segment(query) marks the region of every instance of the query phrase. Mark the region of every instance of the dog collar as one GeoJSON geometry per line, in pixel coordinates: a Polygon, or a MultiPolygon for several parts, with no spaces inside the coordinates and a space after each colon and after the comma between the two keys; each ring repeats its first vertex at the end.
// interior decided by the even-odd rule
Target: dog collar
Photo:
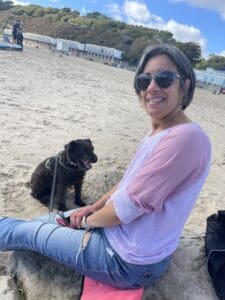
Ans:
{"type": "Polygon", "coordinates": [[[69,157],[68,153],[66,153],[66,157],[67,161],[69,164],[74,166],[78,166],[78,164],[72,161],[69,157]]]}
{"type": "Polygon", "coordinates": [[[73,162],[69,159],[68,155],[66,155],[66,163],[67,163],[69,164],[67,165],[66,166],[64,162],[63,161],[63,152],[60,152],[59,155],[59,164],[64,168],[67,170],[71,171],[72,172],[77,172],[81,170],[77,170],[73,168],[76,167],[78,167],[78,164],[73,162]],[[71,169],[69,166],[67,166],[70,165],[71,165],[71,169]]]}
{"type": "Polygon", "coordinates": [[[53,157],[48,158],[45,163],[45,166],[47,170],[48,170],[51,174],[54,167],[55,160],[55,156],[51,156],[53,157]]]}

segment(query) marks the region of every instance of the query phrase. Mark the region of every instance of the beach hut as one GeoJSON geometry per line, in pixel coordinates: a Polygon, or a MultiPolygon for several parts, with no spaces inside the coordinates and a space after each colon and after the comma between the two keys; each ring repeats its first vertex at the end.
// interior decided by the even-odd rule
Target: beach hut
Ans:
{"type": "MultiPolygon", "coordinates": [[[[23,33],[23,35],[25,42],[30,44],[31,45],[41,46],[56,47],[57,41],[58,40],[49,36],[39,35],[41,34],[27,33],[23,33]]],[[[10,29],[4,29],[4,34],[10,37],[12,36],[12,33],[10,29]]]]}
{"type": "Polygon", "coordinates": [[[58,51],[62,51],[62,52],[67,54],[71,53],[72,54],[76,54],[78,56],[81,51],[83,52],[85,48],[85,44],[79,43],[80,42],[70,40],[62,39],[57,38],[57,43],[56,48],[58,51]]]}
{"type": "Polygon", "coordinates": [[[224,90],[225,86],[225,72],[221,71],[218,71],[211,68],[207,68],[206,70],[195,70],[197,85],[199,87],[205,88],[213,91],[213,93],[217,93],[218,94],[224,90]]]}
{"type": "Polygon", "coordinates": [[[69,54],[69,47],[67,43],[64,43],[66,42],[62,39],[57,38],[56,50],[63,52],[65,54],[69,54]]]}
{"type": "Polygon", "coordinates": [[[113,63],[117,65],[121,60],[122,58],[122,52],[116,49],[102,46],[98,45],[88,44],[86,44],[85,49],[85,53],[87,56],[96,57],[102,60],[107,61],[111,61],[113,66],[113,63]]]}
{"type": "MultiPolygon", "coordinates": [[[[31,33],[24,33],[24,40],[31,45],[33,44],[37,45],[41,45],[48,46],[49,49],[54,48],[58,51],[60,51],[66,54],[74,54],[78,56],[82,53],[87,56],[89,60],[93,60],[93,57],[103,61],[107,61],[111,62],[106,64],[118,66],[122,58],[122,52],[114,48],[111,48],[99,45],[89,44],[83,44],[77,41],[63,39],[31,33]]],[[[4,34],[10,36],[12,35],[12,31],[8,29],[4,29],[4,34]]]]}

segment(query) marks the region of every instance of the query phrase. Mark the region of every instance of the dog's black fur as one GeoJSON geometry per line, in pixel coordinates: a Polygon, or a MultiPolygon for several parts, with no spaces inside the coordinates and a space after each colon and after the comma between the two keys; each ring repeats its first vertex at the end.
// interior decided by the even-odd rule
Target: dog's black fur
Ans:
{"type": "Polygon", "coordinates": [[[65,199],[67,188],[73,185],[75,190],[74,197],[74,204],[81,206],[85,206],[85,203],[81,199],[81,194],[83,181],[86,171],[91,168],[91,163],[97,163],[97,157],[94,152],[94,148],[90,139],[79,139],[77,140],[73,140],[64,146],[64,150],[58,154],[58,159],[55,156],[46,159],[37,166],[32,175],[30,183],[31,191],[31,195],[45,205],[49,205],[52,186],[55,163],[58,160],[54,199],[54,207],[62,211],[66,210],[65,199]]]}

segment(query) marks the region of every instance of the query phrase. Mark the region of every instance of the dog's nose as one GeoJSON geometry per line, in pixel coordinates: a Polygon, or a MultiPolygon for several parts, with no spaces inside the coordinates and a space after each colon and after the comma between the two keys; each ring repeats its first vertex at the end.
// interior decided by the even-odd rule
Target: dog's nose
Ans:
{"type": "Polygon", "coordinates": [[[96,155],[93,155],[92,157],[92,161],[93,163],[97,162],[98,159],[96,155]]]}

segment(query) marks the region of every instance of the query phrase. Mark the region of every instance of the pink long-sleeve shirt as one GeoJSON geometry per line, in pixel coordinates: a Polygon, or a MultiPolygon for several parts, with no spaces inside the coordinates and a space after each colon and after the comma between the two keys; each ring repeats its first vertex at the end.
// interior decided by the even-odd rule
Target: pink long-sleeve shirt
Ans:
{"type": "Polygon", "coordinates": [[[191,211],[208,174],[210,166],[211,152],[211,146],[208,138],[204,131],[194,123],[185,123],[187,124],[178,125],[163,131],[153,136],[145,136],[138,148],[136,153],[119,185],[117,189],[112,195],[109,201],[113,201],[116,213],[122,224],[117,226],[109,227],[104,229],[107,238],[114,249],[126,262],[137,264],[149,264],[158,262],[174,252],[179,243],[180,236],[186,221],[191,211]]]}

